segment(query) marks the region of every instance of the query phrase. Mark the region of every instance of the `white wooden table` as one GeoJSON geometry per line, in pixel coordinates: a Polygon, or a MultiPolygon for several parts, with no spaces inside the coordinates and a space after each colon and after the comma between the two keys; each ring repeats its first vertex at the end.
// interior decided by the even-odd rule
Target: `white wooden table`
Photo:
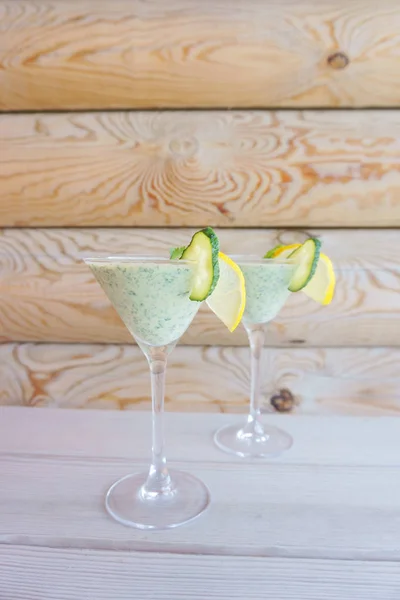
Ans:
{"type": "Polygon", "coordinates": [[[212,444],[212,432],[221,424],[238,418],[226,415],[170,414],[166,418],[167,450],[171,464],[200,476],[211,490],[212,502],[208,512],[192,523],[170,531],[145,532],[121,526],[108,517],[103,507],[104,492],[117,477],[148,466],[150,433],[150,413],[9,408],[0,408],[0,600],[145,600],[239,599],[244,600],[400,600],[400,419],[389,418],[285,417],[272,415],[269,419],[290,431],[296,440],[292,449],[280,458],[265,462],[244,462],[219,452],[212,444]]]}

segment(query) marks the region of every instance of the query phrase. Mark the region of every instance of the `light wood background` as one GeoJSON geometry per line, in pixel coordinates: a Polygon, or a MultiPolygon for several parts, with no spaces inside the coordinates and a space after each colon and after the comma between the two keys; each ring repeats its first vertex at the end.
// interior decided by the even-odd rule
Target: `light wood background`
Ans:
{"type": "MultiPolygon", "coordinates": [[[[91,344],[15,344],[0,346],[0,374],[2,385],[0,392],[0,404],[80,408],[141,409],[148,407],[149,383],[148,366],[140,350],[134,345],[91,344]]],[[[264,354],[262,390],[265,411],[294,412],[305,414],[400,415],[399,384],[400,348],[268,348],[264,354]],[[286,398],[282,390],[290,390],[292,397],[286,398]]],[[[245,412],[248,402],[249,353],[246,347],[224,347],[178,346],[170,357],[166,393],[166,410],[197,412],[245,412]]]]}
{"type": "MultiPolygon", "coordinates": [[[[338,280],[336,297],[330,307],[319,307],[301,294],[292,295],[279,317],[269,326],[264,378],[265,407],[301,413],[397,414],[400,397],[397,369],[400,341],[400,112],[400,6],[397,0],[384,0],[375,6],[368,0],[331,0],[319,4],[312,0],[252,1],[238,4],[233,0],[177,0],[169,8],[162,2],[86,0],[0,0],[0,201],[0,403],[42,406],[125,408],[148,407],[148,382],[144,361],[108,301],[81,259],[86,252],[100,251],[167,254],[169,247],[187,242],[194,229],[206,225],[216,226],[225,252],[263,254],[270,246],[317,235],[334,261],[338,280]],[[292,395],[283,403],[278,391],[287,388],[292,395]],[[346,107],[354,110],[311,110],[346,107]]],[[[232,336],[204,306],[172,357],[167,393],[167,405],[174,410],[243,411],[247,402],[248,354],[242,328],[232,336]]]]}
{"type": "Polygon", "coordinates": [[[287,107],[398,106],[400,97],[400,17],[397,0],[374,2],[370,0],[329,0],[322,2],[311,0],[283,0],[279,1],[249,0],[240,3],[233,0],[177,0],[168,5],[162,0],[147,2],[138,0],[27,0],[2,0],[0,10],[2,43],[0,48],[0,107],[4,110],[83,109],[182,107],[250,107],[283,106],[287,107]]]}
{"type": "Polygon", "coordinates": [[[400,226],[400,114],[395,110],[326,112],[308,111],[117,112],[10,115],[0,116],[2,199],[0,209],[0,226],[185,226],[198,227],[211,223],[215,226],[318,227],[400,226]]]}

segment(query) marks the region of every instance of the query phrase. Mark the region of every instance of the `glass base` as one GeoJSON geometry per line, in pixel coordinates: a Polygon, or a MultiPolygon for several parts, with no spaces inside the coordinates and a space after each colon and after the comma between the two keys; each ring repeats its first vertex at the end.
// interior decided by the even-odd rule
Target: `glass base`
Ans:
{"type": "Polygon", "coordinates": [[[214,434],[214,440],[217,446],[222,450],[228,453],[233,454],[242,458],[257,458],[276,457],[293,445],[293,439],[289,434],[278,428],[267,424],[262,427],[263,433],[247,433],[242,426],[234,425],[229,425],[221,428],[214,434]]]}
{"type": "Polygon", "coordinates": [[[143,485],[147,479],[148,473],[140,473],[126,476],[113,484],[107,493],[105,503],[108,513],[116,520],[125,525],[141,529],[164,529],[176,527],[192,520],[201,514],[209,506],[210,498],[208,489],[199,479],[185,472],[170,470],[169,472],[172,482],[172,491],[159,494],[154,497],[145,497],[143,493],[143,485]]]}

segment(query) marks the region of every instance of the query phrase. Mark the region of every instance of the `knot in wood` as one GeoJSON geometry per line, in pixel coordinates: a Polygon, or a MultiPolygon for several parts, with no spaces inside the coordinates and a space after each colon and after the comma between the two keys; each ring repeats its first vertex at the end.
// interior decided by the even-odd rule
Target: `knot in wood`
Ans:
{"type": "Polygon", "coordinates": [[[295,404],[295,399],[292,393],[287,389],[284,388],[279,390],[279,393],[274,395],[270,398],[270,402],[277,412],[290,412],[293,408],[295,404]]]}
{"type": "Polygon", "coordinates": [[[330,67],[334,69],[343,69],[348,65],[350,61],[347,55],[341,52],[337,52],[332,54],[327,58],[327,62],[330,67]]]}

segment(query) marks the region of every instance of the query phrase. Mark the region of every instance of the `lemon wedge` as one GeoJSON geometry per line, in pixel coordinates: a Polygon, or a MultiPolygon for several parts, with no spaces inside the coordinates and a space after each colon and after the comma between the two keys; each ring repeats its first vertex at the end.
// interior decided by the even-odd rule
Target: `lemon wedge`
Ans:
{"type": "Polygon", "coordinates": [[[231,332],[235,331],[241,320],[244,312],[246,301],[245,280],[242,272],[239,266],[231,259],[220,251],[218,255],[219,263],[219,280],[212,294],[208,297],[206,301],[209,307],[231,332]]]}
{"type": "MultiPolygon", "coordinates": [[[[326,305],[330,304],[333,298],[336,284],[336,279],[333,265],[328,256],[321,252],[315,272],[311,280],[301,291],[316,302],[322,305],[326,305]]],[[[301,244],[280,245],[269,251],[268,258],[287,258],[297,249],[301,247],[301,244]]]]}
{"type": "Polygon", "coordinates": [[[299,243],[292,243],[294,244],[286,245],[280,245],[276,246],[269,251],[268,251],[264,257],[265,258],[275,258],[279,256],[282,258],[287,258],[295,249],[300,248],[301,244],[299,243]]]}
{"type": "Polygon", "coordinates": [[[331,303],[335,291],[336,279],[332,263],[328,256],[322,253],[321,252],[315,274],[307,285],[302,291],[308,296],[316,302],[323,305],[327,305],[331,303]]]}

